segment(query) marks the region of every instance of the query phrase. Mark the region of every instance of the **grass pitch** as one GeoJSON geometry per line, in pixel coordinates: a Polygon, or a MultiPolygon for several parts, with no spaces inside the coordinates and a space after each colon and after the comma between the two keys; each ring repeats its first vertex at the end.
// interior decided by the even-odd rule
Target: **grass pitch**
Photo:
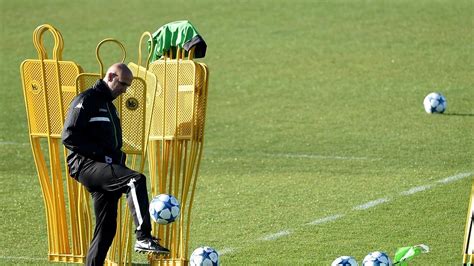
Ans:
{"type": "MultiPolygon", "coordinates": [[[[168,22],[187,18],[196,26],[208,44],[208,53],[203,61],[211,67],[205,148],[193,212],[191,248],[206,244],[222,251],[222,265],[328,265],[339,255],[352,255],[360,262],[369,251],[382,250],[393,256],[397,247],[422,243],[429,245],[432,251],[415,259],[412,265],[460,265],[468,201],[474,171],[473,160],[474,111],[472,105],[474,81],[473,24],[473,1],[404,1],[227,1],[111,1],[1,1],[1,32],[0,147],[0,200],[1,204],[0,265],[47,265],[47,244],[44,207],[29,144],[19,69],[22,60],[37,57],[31,38],[33,30],[40,24],[49,23],[61,30],[65,40],[64,59],[76,61],[88,72],[96,72],[95,47],[104,38],[113,37],[123,42],[128,54],[126,62],[136,61],[138,41],[143,31],[153,31],[168,22]],[[448,100],[447,112],[442,115],[428,115],[423,111],[422,100],[431,91],[441,91],[448,100]],[[438,182],[451,176],[452,182],[438,182]]],[[[108,65],[121,55],[114,48],[104,48],[103,56],[108,65]]],[[[145,262],[144,257],[137,256],[137,262],[145,262]]]]}

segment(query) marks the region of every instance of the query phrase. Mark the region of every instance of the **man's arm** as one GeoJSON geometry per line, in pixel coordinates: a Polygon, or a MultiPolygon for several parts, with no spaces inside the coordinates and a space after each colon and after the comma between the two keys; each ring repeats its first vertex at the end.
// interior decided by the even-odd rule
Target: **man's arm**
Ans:
{"type": "Polygon", "coordinates": [[[87,98],[79,97],[72,102],[67,115],[62,133],[62,141],[66,148],[81,155],[95,160],[104,161],[104,152],[100,146],[96,143],[92,142],[90,135],[94,132],[87,132],[88,130],[87,124],[88,124],[91,116],[90,113],[91,106],[88,105],[87,98]]]}

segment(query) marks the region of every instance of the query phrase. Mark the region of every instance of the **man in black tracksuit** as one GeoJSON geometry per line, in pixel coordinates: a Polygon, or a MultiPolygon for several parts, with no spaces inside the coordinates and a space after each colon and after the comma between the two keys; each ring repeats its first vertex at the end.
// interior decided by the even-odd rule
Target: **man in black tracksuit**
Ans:
{"type": "Polygon", "coordinates": [[[87,256],[86,265],[103,265],[106,255],[115,235],[118,201],[123,193],[127,193],[127,202],[133,216],[136,227],[136,238],[135,251],[168,254],[169,250],[159,245],[156,239],[152,238],[150,218],[148,210],[149,206],[145,176],[125,166],[125,154],[121,151],[122,143],[122,132],[118,115],[112,101],[127,90],[133,79],[132,71],[124,64],[118,63],[111,66],[103,79],[97,81],[94,86],[75,97],[71,103],[62,134],[63,143],[69,151],[67,159],[70,176],[74,178],[84,185],[92,195],[96,220],[94,235],[87,256]]]}

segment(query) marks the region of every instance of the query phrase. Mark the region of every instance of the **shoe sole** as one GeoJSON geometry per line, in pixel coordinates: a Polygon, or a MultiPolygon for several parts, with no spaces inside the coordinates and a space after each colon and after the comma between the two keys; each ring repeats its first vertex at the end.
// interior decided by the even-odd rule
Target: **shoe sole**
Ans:
{"type": "Polygon", "coordinates": [[[158,251],[152,250],[136,249],[135,247],[135,252],[146,254],[150,254],[150,253],[152,254],[167,255],[171,252],[167,251],[158,251]]]}

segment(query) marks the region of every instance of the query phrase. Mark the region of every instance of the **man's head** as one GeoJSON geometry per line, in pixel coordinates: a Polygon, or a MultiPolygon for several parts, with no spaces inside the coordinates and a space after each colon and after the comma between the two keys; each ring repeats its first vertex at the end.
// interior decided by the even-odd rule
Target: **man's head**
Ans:
{"type": "Polygon", "coordinates": [[[103,80],[104,80],[110,89],[113,97],[114,98],[118,97],[120,94],[125,93],[127,88],[130,86],[133,79],[133,75],[130,69],[125,64],[121,63],[116,63],[109,67],[103,80]]]}

